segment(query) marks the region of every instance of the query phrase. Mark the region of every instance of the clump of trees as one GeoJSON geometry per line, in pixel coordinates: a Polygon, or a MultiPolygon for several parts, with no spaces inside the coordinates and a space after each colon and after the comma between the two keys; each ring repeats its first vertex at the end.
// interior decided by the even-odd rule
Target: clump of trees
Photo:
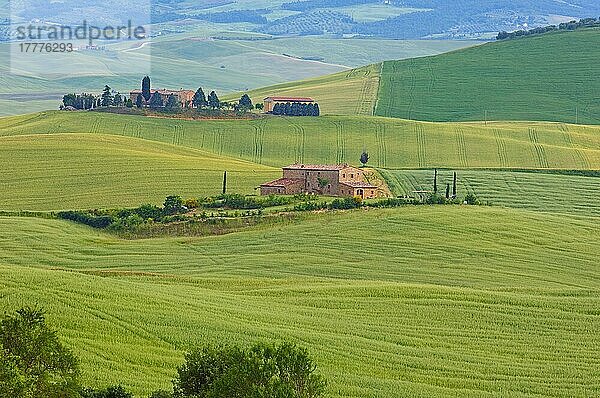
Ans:
{"type": "Polygon", "coordinates": [[[600,27],[600,18],[587,18],[577,21],[573,20],[573,21],[562,23],[558,25],[551,25],[543,27],[540,27],[528,30],[520,30],[511,32],[501,31],[497,36],[497,40],[504,40],[527,36],[544,34],[555,31],[571,31],[584,28],[600,27]]]}
{"type": "Polygon", "coordinates": [[[240,113],[245,113],[254,109],[264,109],[262,104],[253,105],[252,101],[248,94],[244,94],[237,102],[230,103],[221,101],[215,90],[211,91],[207,96],[202,87],[198,88],[191,100],[181,98],[176,94],[167,94],[151,89],[151,81],[149,76],[145,76],[141,83],[142,91],[133,98],[129,98],[114,90],[106,84],[99,96],[85,93],[81,94],[68,94],[63,97],[63,102],[60,109],[66,109],[89,110],[97,108],[131,108],[135,107],[139,109],[148,108],[156,111],[181,112],[183,107],[199,110],[209,110],[216,112],[223,110],[231,110],[240,113]]]}
{"type": "Polygon", "coordinates": [[[316,365],[306,350],[289,343],[278,345],[270,345],[259,343],[248,349],[241,348],[237,346],[209,347],[194,350],[185,355],[185,364],[178,368],[177,375],[174,381],[174,398],[198,397],[229,397],[250,398],[259,397],[282,398],[317,398],[323,396],[326,386],[325,379],[316,373],[316,365]]]}
{"type": "Polygon", "coordinates": [[[61,109],[67,109],[71,108],[79,110],[89,110],[100,106],[100,100],[95,96],[91,94],[86,93],[78,94],[64,94],[62,102],[61,109]]]}
{"type": "Polygon", "coordinates": [[[272,114],[276,115],[291,116],[320,116],[320,108],[318,103],[308,103],[310,104],[302,103],[295,102],[293,103],[276,103],[273,109],[272,114]]]}
{"type": "MultiPolygon", "coordinates": [[[[281,398],[318,398],[323,396],[326,386],[326,380],[316,372],[316,365],[306,350],[290,343],[271,345],[259,343],[247,349],[236,346],[210,347],[198,348],[185,355],[185,363],[177,369],[177,375],[173,382],[173,391],[158,390],[152,393],[149,398],[178,398],[223,397],[254,398],[258,397],[281,398]]],[[[56,332],[46,325],[44,310],[32,308],[22,308],[12,315],[5,315],[0,324],[0,397],[16,398],[133,398],[133,394],[120,385],[110,386],[98,389],[81,386],[79,362],[73,353],[60,342],[56,332]]]]}

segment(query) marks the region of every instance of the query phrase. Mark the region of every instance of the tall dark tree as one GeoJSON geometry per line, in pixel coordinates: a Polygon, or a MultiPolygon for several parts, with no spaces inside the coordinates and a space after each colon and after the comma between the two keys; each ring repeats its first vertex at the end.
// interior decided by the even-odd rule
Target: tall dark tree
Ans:
{"type": "Polygon", "coordinates": [[[318,103],[315,103],[314,105],[314,109],[313,116],[317,116],[316,117],[320,116],[320,108],[318,103]]]}
{"type": "Polygon", "coordinates": [[[434,171],[434,193],[437,194],[438,190],[438,186],[437,182],[438,178],[438,172],[436,168],[434,171]]]}
{"type": "Polygon", "coordinates": [[[223,177],[223,183],[222,190],[222,194],[225,195],[227,191],[227,171],[225,171],[223,177]]]}
{"type": "Polygon", "coordinates": [[[106,107],[112,106],[113,104],[113,100],[112,89],[107,85],[106,85],[103,90],[101,97],[101,106],[106,107]]]}
{"type": "Polygon", "coordinates": [[[304,103],[300,105],[300,116],[312,116],[307,113],[307,105],[308,104],[304,103]]]}
{"type": "Polygon", "coordinates": [[[193,97],[192,104],[195,108],[200,109],[201,109],[207,106],[208,104],[205,93],[204,92],[202,88],[200,86],[196,92],[193,97]]]}
{"type": "Polygon", "coordinates": [[[145,101],[149,101],[151,97],[151,83],[150,78],[149,76],[145,76],[142,81],[142,95],[145,100],[145,101]]]}
{"type": "Polygon", "coordinates": [[[149,104],[150,108],[155,109],[161,108],[164,106],[164,102],[161,94],[157,91],[155,91],[152,95],[150,99],[149,104]]]}
{"type": "Polygon", "coordinates": [[[450,185],[451,184],[447,183],[446,190],[446,196],[445,194],[446,199],[450,199],[450,185]]]}
{"type": "Polygon", "coordinates": [[[144,100],[142,94],[138,94],[136,98],[136,103],[135,103],[137,108],[142,108],[144,104],[144,100]]]}
{"type": "Polygon", "coordinates": [[[165,108],[169,110],[175,110],[179,108],[180,106],[178,99],[174,94],[170,94],[167,99],[167,101],[165,105],[165,108]]]}
{"type": "Polygon", "coordinates": [[[242,110],[249,110],[253,109],[253,104],[251,98],[247,95],[249,94],[245,94],[240,98],[239,103],[239,108],[242,110]]]}
{"type": "Polygon", "coordinates": [[[117,107],[120,107],[124,105],[124,101],[123,96],[119,93],[117,92],[114,97],[113,101],[113,105],[117,107]]]}
{"type": "Polygon", "coordinates": [[[457,174],[458,173],[454,172],[453,179],[453,183],[452,198],[455,199],[456,199],[457,195],[457,174]]]}
{"type": "Polygon", "coordinates": [[[369,161],[369,154],[365,151],[364,150],[360,158],[360,162],[361,162],[364,168],[366,165],[369,161]]]}
{"type": "Polygon", "coordinates": [[[208,98],[208,104],[213,110],[218,109],[221,107],[221,103],[215,91],[211,91],[208,98]]]}

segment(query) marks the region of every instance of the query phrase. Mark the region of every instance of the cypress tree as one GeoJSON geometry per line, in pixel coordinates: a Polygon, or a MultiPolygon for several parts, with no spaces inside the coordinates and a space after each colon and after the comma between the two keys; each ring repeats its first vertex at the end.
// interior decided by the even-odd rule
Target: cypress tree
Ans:
{"type": "Polygon", "coordinates": [[[155,108],[160,108],[164,106],[164,104],[162,96],[157,90],[151,97],[150,102],[149,101],[150,108],[157,109],[155,108]]]}
{"type": "Polygon", "coordinates": [[[103,92],[101,96],[102,99],[101,104],[104,107],[108,107],[113,105],[113,97],[111,91],[113,90],[107,85],[103,88],[103,92]]]}
{"type": "Polygon", "coordinates": [[[150,78],[149,76],[145,76],[142,81],[142,95],[145,100],[145,101],[149,101],[151,97],[151,83],[150,78]]]}
{"type": "Polygon", "coordinates": [[[438,174],[437,169],[435,169],[434,172],[434,193],[437,194],[438,190],[437,180],[438,174]]]}
{"type": "Polygon", "coordinates": [[[136,103],[135,103],[137,108],[142,108],[144,102],[142,94],[138,94],[136,98],[136,103]]]}
{"type": "Polygon", "coordinates": [[[227,186],[227,171],[225,171],[223,177],[223,183],[222,192],[224,196],[226,194],[227,186]]]}
{"type": "Polygon", "coordinates": [[[205,93],[204,93],[202,88],[200,86],[194,95],[192,102],[193,106],[199,109],[203,109],[202,108],[207,106],[208,104],[205,93]]]}
{"type": "Polygon", "coordinates": [[[208,104],[213,110],[221,107],[221,104],[219,99],[215,91],[212,91],[209,95],[208,100],[208,104]]]}
{"type": "Polygon", "coordinates": [[[457,196],[457,174],[458,173],[454,172],[453,181],[453,193],[452,197],[454,200],[457,196]]]}
{"type": "Polygon", "coordinates": [[[447,183],[446,191],[446,195],[445,195],[447,200],[450,199],[450,185],[451,184],[447,183]]]}

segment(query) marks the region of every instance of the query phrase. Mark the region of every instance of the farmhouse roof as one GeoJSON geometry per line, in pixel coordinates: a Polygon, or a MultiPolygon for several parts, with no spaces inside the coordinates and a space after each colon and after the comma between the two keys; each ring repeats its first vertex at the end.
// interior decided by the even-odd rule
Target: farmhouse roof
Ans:
{"type": "Polygon", "coordinates": [[[265,101],[284,102],[315,102],[314,99],[307,97],[296,97],[274,96],[272,97],[268,97],[264,99],[265,101]]]}
{"type": "Polygon", "coordinates": [[[340,182],[341,185],[345,185],[354,188],[370,188],[374,189],[379,188],[375,186],[366,182],[348,181],[346,182],[340,182]]]}
{"type": "Polygon", "coordinates": [[[339,171],[348,168],[352,167],[347,164],[327,165],[303,164],[295,164],[282,168],[289,170],[304,170],[327,171],[339,171]]]}
{"type": "Polygon", "coordinates": [[[281,178],[276,180],[262,184],[261,183],[261,187],[285,187],[291,185],[293,185],[299,183],[303,183],[305,182],[301,179],[297,179],[281,178]]]}

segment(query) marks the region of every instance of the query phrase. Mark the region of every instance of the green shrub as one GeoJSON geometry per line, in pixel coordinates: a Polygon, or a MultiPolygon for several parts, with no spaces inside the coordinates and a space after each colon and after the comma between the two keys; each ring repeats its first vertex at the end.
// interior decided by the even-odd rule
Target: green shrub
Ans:
{"type": "Polygon", "coordinates": [[[208,347],[190,352],[185,357],[185,363],[178,369],[174,384],[174,397],[180,398],[189,397],[208,397],[212,398],[223,397],[251,398],[258,397],[281,398],[317,398],[323,396],[326,384],[323,378],[315,373],[316,367],[306,350],[287,343],[277,346],[257,344],[248,350],[233,346],[216,348],[208,347]]]}
{"type": "Polygon", "coordinates": [[[81,395],[82,398],[133,398],[133,394],[125,390],[125,388],[120,385],[116,386],[111,386],[104,389],[96,389],[86,388],[82,390],[81,395]]]}
{"type": "Polygon", "coordinates": [[[184,204],[187,209],[196,209],[199,207],[199,203],[198,199],[192,198],[190,198],[186,200],[184,204]]]}
{"type": "Polygon", "coordinates": [[[306,202],[298,204],[292,209],[295,211],[314,211],[326,209],[328,208],[328,204],[325,202],[318,202],[312,201],[310,202],[306,202]]]}
{"type": "Polygon", "coordinates": [[[179,196],[170,196],[166,198],[163,207],[163,215],[172,215],[184,213],[187,210],[184,205],[183,199],[179,196]]]}
{"type": "Polygon", "coordinates": [[[170,392],[163,390],[157,390],[150,395],[149,398],[172,398],[173,396],[174,395],[170,392]]]}
{"type": "Polygon", "coordinates": [[[361,207],[363,203],[362,198],[358,197],[347,197],[341,198],[336,199],[331,203],[329,207],[333,209],[345,210],[354,209],[361,207]]]}
{"type": "Polygon", "coordinates": [[[425,200],[425,203],[430,205],[434,205],[438,204],[438,205],[450,203],[452,202],[443,196],[438,194],[429,194],[425,200]]]}
{"type": "Polygon", "coordinates": [[[108,215],[101,215],[97,216],[89,213],[77,211],[67,211],[63,212],[59,212],[58,215],[59,218],[72,221],[90,226],[95,228],[102,229],[107,228],[114,223],[115,219],[108,215]]]}
{"type": "Polygon", "coordinates": [[[479,205],[480,203],[477,197],[473,194],[469,193],[465,198],[465,203],[466,201],[467,205],[479,205]]]}

